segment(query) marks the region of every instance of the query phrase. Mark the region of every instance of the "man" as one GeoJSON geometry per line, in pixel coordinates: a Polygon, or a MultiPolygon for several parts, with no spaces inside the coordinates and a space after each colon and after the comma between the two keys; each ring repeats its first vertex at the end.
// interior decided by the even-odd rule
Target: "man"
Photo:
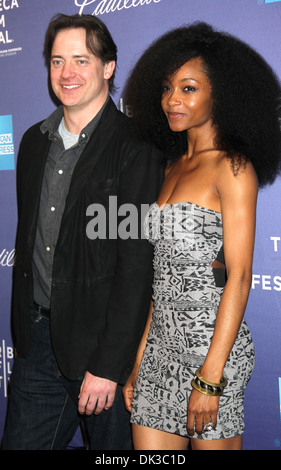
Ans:
{"type": "MultiPolygon", "coordinates": [[[[12,316],[15,345],[17,352],[11,378],[11,391],[3,449],[65,449],[72,438],[82,417],[85,423],[90,449],[131,449],[129,416],[125,410],[121,390],[133,364],[135,353],[145,325],[151,293],[152,271],[151,263],[152,253],[148,242],[141,237],[140,217],[142,204],[150,205],[156,199],[162,181],[161,156],[149,145],[141,142],[134,136],[128,118],[117,110],[108,93],[112,90],[117,56],[117,49],[105,25],[98,19],[89,15],[58,15],[48,26],[45,43],[45,57],[50,66],[50,80],[52,89],[62,105],[44,121],[33,126],[24,135],[19,149],[17,175],[18,207],[19,214],[14,275],[12,316]],[[127,239],[116,230],[116,236],[109,236],[111,201],[117,201],[117,215],[121,206],[129,203],[138,210],[138,237],[127,239]],[[95,236],[88,226],[95,205],[106,209],[106,237],[95,236]]],[[[123,220],[118,214],[117,225],[123,220]]]]}

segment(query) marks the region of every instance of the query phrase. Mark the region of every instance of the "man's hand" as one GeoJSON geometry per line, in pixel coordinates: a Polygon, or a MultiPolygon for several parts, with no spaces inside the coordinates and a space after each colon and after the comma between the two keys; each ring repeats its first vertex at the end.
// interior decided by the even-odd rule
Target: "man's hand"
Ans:
{"type": "Polygon", "coordinates": [[[108,410],[112,405],[114,401],[117,383],[107,379],[103,378],[97,377],[86,371],[80,390],[78,406],[78,410],[80,414],[90,415],[93,413],[97,415],[101,413],[104,410],[108,410]]]}

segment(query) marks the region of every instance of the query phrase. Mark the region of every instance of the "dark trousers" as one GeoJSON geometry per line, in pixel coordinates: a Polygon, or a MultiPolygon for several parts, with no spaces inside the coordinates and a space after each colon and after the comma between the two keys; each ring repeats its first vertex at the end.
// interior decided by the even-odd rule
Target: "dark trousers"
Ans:
{"type": "Polygon", "coordinates": [[[122,393],[122,387],[118,385],[113,406],[107,411],[103,411],[100,415],[82,416],[77,411],[78,396],[81,383],[70,381],[64,378],[58,369],[50,338],[49,320],[41,316],[37,316],[34,323],[34,331],[33,340],[27,359],[15,357],[11,378],[6,425],[2,443],[2,450],[62,450],[67,448],[82,420],[87,440],[87,448],[91,450],[132,450],[130,415],[125,409],[122,393]]]}

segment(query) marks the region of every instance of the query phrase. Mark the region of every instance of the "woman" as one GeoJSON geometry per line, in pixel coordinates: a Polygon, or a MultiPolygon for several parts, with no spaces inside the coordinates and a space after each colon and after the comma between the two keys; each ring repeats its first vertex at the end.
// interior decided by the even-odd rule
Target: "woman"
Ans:
{"type": "Polygon", "coordinates": [[[280,169],[280,132],[277,108],[279,104],[280,86],[273,72],[260,56],[247,45],[225,33],[217,32],[206,23],[198,23],[171,31],[156,41],[141,57],[128,82],[127,97],[138,129],[144,138],[151,140],[165,152],[168,162],[165,180],[157,202],[151,208],[146,219],[146,233],[149,241],[155,245],[153,297],[146,327],[140,346],[133,371],[123,390],[127,409],[131,412],[135,449],[186,450],[190,438],[192,449],[241,449],[244,428],[243,413],[244,390],[254,368],[254,347],[244,316],[251,283],[251,274],[254,244],[256,203],[258,187],[273,182],[280,169]]]}

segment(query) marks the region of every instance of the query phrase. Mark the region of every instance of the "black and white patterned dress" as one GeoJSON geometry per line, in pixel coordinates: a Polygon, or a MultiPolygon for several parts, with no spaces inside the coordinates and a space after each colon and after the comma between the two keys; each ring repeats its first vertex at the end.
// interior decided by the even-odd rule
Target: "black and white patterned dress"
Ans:
{"type": "MultiPolygon", "coordinates": [[[[188,399],[191,391],[191,381],[197,368],[201,367],[208,351],[213,333],[217,312],[224,286],[218,280],[212,265],[222,248],[223,240],[222,218],[220,213],[194,204],[185,202],[172,204],[160,209],[156,203],[151,206],[145,221],[145,233],[150,242],[154,244],[154,273],[153,292],[154,310],[151,326],[136,385],[132,407],[131,422],[188,437],[186,428],[188,399]]],[[[228,380],[228,384],[220,398],[217,429],[210,432],[193,436],[202,439],[217,439],[233,437],[244,432],[243,406],[244,390],[254,368],[254,349],[250,333],[244,319],[239,333],[224,370],[224,375],[228,380]]]]}

